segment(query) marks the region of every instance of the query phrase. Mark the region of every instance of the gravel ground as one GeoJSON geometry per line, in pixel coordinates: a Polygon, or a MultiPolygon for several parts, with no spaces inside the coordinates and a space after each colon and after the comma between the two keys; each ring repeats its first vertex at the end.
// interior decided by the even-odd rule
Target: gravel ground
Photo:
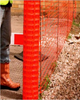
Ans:
{"type": "Polygon", "coordinates": [[[80,99],[80,36],[76,36],[79,37],[79,39],[76,39],[74,35],[70,36],[73,38],[71,39],[66,41],[63,49],[60,55],[59,54],[59,58],[57,62],[57,66],[54,72],[51,77],[50,82],[51,80],[50,87],[49,86],[48,90],[44,91],[43,95],[42,96],[42,100],[54,100],[58,99],[60,100],[65,99],[63,100],[67,99],[72,100],[70,99],[74,100],[78,100],[80,99]]]}

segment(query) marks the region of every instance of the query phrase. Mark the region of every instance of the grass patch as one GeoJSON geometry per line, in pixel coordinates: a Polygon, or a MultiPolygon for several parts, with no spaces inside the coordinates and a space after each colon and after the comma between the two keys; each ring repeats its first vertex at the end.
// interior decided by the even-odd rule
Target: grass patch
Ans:
{"type": "Polygon", "coordinates": [[[45,77],[45,85],[44,83],[45,87],[45,91],[46,90],[49,88],[50,84],[51,83],[48,75],[45,77]]]}
{"type": "Polygon", "coordinates": [[[80,27],[80,22],[78,25],[73,19],[73,25],[74,25],[78,27],[80,27]]]}
{"type": "Polygon", "coordinates": [[[69,39],[73,38],[69,35],[68,38],[69,39]]]}
{"type": "Polygon", "coordinates": [[[46,75],[46,76],[43,81],[42,85],[42,89],[46,90],[50,87],[50,83],[51,83],[49,75],[46,75]]]}
{"type": "Polygon", "coordinates": [[[42,94],[39,94],[39,99],[37,100],[42,100],[42,94]]]}
{"type": "Polygon", "coordinates": [[[53,62],[52,65],[53,67],[57,67],[57,62],[53,62]]]}

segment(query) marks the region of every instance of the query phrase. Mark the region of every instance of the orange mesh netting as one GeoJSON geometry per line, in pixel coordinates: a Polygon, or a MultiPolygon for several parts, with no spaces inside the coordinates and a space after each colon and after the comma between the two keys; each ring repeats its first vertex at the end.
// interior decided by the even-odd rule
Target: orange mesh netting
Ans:
{"type": "Polygon", "coordinates": [[[48,83],[50,82],[49,79],[54,70],[55,66],[57,66],[57,63],[56,62],[58,58],[59,53],[60,54],[63,47],[66,39],[67,39],[68,35],[69,35],[73,20],[73,16],[75,19],[75,10],[76,4],[74,0],[41,0],[41,15],[40,17],[41,21],[40,19],[41,24],[40,29],[41,32],[40,37],[41,35],[40,43],[41,41],[40,47],[41,53],[49,57],[48,58],[48,59],[40,63],[40,89],[44,90],[45,89],[48,87],[48,83]]]}
{"type": "Polygon", "coordinates": [[[24,59],[23,66],[24,64],[23,71],[23,99],[36,99],[38,98],[38,94],[42,93],[44,89],[45,90],[47,88],[50,81],[49,79],[51,75],[54,71],[55,66],[57,66],[57,62],[56,64],[59,54],[60,54],[66,40],[70,32],[71,26],[72,26],[73,18],[75,18],[76,14],[76,4],[75,0],[37,0],[25,0],[24,3],[24,59]],[[41,54],[42,54],[48,57],[46,60],[39,62],[39,58],[41,61],[41,54]],[[40,51],[41,53],[39,53],[40,51]]]}

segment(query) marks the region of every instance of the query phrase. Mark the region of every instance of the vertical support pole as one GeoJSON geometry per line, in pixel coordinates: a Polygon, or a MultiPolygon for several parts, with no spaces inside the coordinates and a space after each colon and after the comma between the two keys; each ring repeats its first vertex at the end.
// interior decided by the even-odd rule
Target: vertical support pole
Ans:
{"type": "Polygon", "coordinates": [[[76,0],[73,0],[73,17],[75,20],[76,16],[76,12],[77,14],[76,9],[76,0]]]}
{"type": "Polygon", "coordinates": [[[24,60],[23,65],[23,100],[39,99],[38,98],[38,76],[39,60],[39,40],[40,24],[40,1],[38,0],[24,0],[24,44],[23,51],[24,49],[23,58],[23,62],[24,60]]]}

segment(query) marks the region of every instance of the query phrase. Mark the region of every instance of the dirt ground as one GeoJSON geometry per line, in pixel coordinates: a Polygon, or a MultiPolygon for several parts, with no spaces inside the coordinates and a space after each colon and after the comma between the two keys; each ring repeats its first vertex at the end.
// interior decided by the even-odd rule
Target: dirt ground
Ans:
{"type": "Polygon", "coordinates": [[[71,30],[71,33],[74,34],[79,34],[80,32],[80,14],[79,12],[74,20],[71,30]]]}
{"type": "Polygon", "coordinates": [[[12,32],[21,33],[23,33],[23,16],[12,16],[11,19],[11,24],[12,32]]]}

